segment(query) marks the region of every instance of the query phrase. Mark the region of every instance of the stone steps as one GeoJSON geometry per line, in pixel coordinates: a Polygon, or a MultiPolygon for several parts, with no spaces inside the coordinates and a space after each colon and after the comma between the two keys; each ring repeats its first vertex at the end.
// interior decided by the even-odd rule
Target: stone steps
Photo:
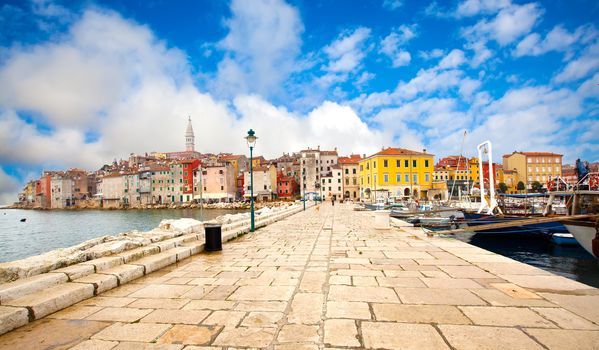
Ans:
{"type": "MultiPolygon", "coordinates": [[[[21,326],[89,298],[185,259],[204,250],[204,234],[195,232],[153,243],[146,246],[87,261],[9,283],[0,285],[0,335],[21,326]]],[[[249,219],[222,226],[222,241],[226,242],[249,231],[249,219]]],[[[301,211],[300,207],[281,212],[277,212],[258,219],[255,223],[257,229],[301,211]]]]}

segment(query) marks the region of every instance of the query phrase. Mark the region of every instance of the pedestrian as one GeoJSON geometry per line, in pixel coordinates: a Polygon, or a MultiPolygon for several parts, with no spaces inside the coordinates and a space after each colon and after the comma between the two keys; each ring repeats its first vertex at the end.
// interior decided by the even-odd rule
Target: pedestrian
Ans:
{"type": "Polygon", "coordinates": [[[333,195],[331,198],[332,206],[334,206],[335,202],[335,198],[333,195]]]}

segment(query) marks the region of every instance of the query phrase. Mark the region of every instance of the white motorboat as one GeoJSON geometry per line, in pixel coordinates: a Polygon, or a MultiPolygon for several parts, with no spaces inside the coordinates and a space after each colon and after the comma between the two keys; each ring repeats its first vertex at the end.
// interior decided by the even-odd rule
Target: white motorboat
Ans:
{"type": "Polygon", "coordinates": [[[569,220],[563,222],[567,229],[584,249],[597,258],[599,258],[599,223],[592,221],[585,221],[569,220]]]}

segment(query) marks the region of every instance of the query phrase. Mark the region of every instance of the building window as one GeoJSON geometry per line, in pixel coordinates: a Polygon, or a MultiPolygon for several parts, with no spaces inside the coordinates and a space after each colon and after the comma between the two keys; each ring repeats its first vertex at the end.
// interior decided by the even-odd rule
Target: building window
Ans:
{"type": "Polygon", "coordinates": [[[356,168],[353,168],[352,170],[352,174],[356,174],[356,168]]]}
{"type": "Polygon", "coordinates": [[[396,160],[396,167],[400,167],[400,160],[396,160]]]}
{"type": "Polygon", "coordinates": [[[363,171],[363,165],[358,166],[360,167],[360,171],[363,171]]]}
{"type": "Polygon", "coordinates": [[[409,160],[404,160],[404,167],[408,168],[409,166],[409,160]]]}
{"type": "Polygon", "coordinates": [[[377,174],[374,174],[373,179],[373,180],[376,185],[377,181],[377,174]]]}
{"type": "Polygon", "coordinates": [[[221,190],[224,190],[224,186],[220,186],[221,190]]]}
{"type": "Polygon", "coordinates": [[[416,184],[418,184],[418,175],[417,173],[413,173],[412,175],[413,179],[413,183],[416,184]]]}
{"type": "Polygon", "coordinates": [[[425,167],[429,167],[429,160],[425,160],[425,167]]]}
{"type": "Polygon", "coordinates": [[[345,170],[345,174],[349,174],[349,169],[346,168],[345,170]]]}
{"type": "Polygon", "coordinates": [[[386,160],[383,160],[383,165],[385,168],[388,167],[388,160],[384,159],[386,160]]]}
{"type": "Polygon", "coordinates": [[[353,185],[357,185],[357,181],[356,178],[353,178],[353,182],[352,180],[353,184],[353,185]]]}
{"type": "Polygon", "coordinates": [[[384,174],[384,183],[388,183],[389,182],[388,173],[384,173],[383,176],[384,174]]]}
{"type": "Polygon", "coordinates": [[[413,168],[417,167],[417,160],[413,159],[415,160],[412,160],[412,166],[413,168]]]}
{"type": "Polygon", "coordinates": [[[401,173],[396,173],[396,182],[399,183],[401,182],[401,173]]]}
{"type": "Polygon", "coordinates": [[[331,183],[332,178],[331,180],[329,177],[328,182],[329,183],[331,183]]]}
{"type": "Polygon", "coordinates": [[[376,168],[376,161],[373,161],[373,168],[376,168]]]}
{"type": "Polygon", "coordinates": [[[410,182],[409,175],[407,172],[404,176],[404,182],[408,183],[410,182]]]}
{"type": "Polygon", "coordinates": [[[430,173],[425,173],[425,181],[426,183],[430,182],[430,173]]]}

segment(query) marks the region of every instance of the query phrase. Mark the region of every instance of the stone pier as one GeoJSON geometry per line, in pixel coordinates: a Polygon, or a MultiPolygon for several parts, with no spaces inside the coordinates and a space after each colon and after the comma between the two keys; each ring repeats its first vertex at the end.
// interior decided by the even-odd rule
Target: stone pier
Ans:
{"type": "MultiPolygon", "coordinates": [[[[372,212],[353,212],[352,206],[324,204],[279,221],[225,244],[222,252],[197,254],[30,323],[0,336],[0,349],[84,349],[113,350],[136,349],[179,350],[264,348],[273,350],[296,349],[599,349],[599,290],[453,239],[426,236],[421,230],[408,227],[374,230],[372,212]]],[[[20,310],[0,306],[0,313],[20,310]]],[[[22,312],[14,315],[15,320],[28,314],[22,312]]]]}

